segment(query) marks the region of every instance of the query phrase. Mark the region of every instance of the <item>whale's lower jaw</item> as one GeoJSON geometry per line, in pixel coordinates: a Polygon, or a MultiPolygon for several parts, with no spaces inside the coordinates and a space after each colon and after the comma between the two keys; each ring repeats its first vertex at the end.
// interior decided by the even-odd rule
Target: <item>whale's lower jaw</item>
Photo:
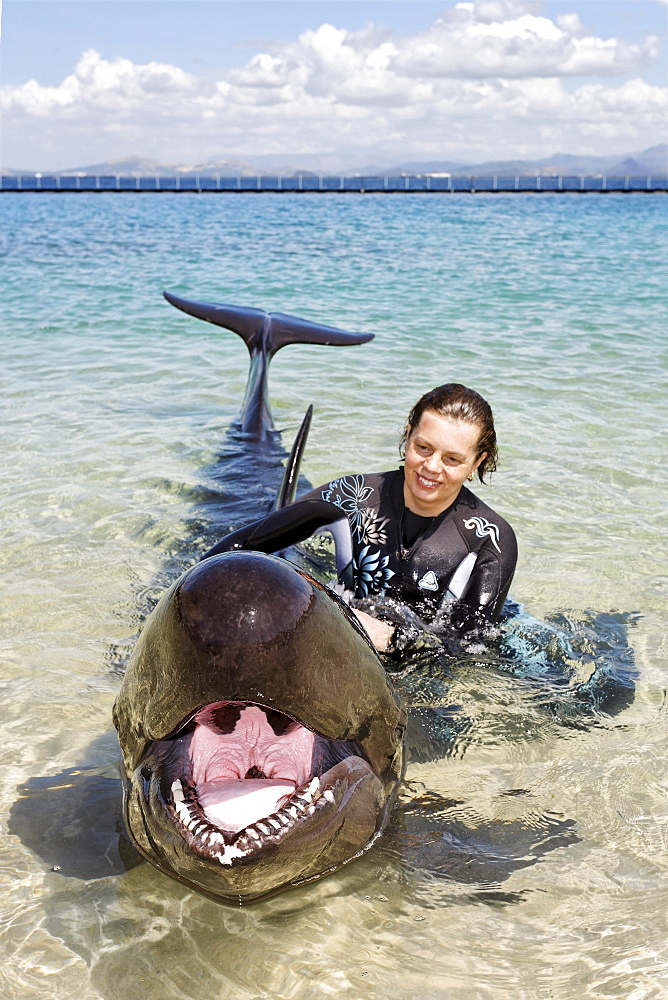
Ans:
{"type": "MultiPolygon", "coordinates": [[[[126,823],[135,842],[146,858],[166,873],[223,903],[250,903],[337,869],[370,847],[382,829],[396,789],[394,784],[388,789],[353,744],[321,739],[286,717],[282,733],[263,745],[258,738],[252,747],[235,736],[257,737],[265,709],[245,703],[241,715],[247,715],[254,725],[217,736],[210,726],[192,726],[172,740],[153,742],[129,782],[126,799],[126,823]]],[[[217,704],[197,714],[206,721],[217,704]]],[[[274,726],[280,713],[270,713],[274,726]]]]}

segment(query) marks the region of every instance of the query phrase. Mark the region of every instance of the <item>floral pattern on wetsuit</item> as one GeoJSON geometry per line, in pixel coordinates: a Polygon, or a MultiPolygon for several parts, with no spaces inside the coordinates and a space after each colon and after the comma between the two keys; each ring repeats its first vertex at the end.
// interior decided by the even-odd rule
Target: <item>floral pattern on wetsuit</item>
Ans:
{"type": "Polygon", "coordinates": [[[348,519],[353,535],[363,547],[353,560],[353,573],[356,584],[356,593],[358,597],[366,597],[373,593],[382,593],[388,580],[395,574],[388,566],[389,556],[382,556],[380,550],[372,547],[385,544],[387,540],[386,528],[389,523],[389,518],[379,518],[372,507],[366,507],[365,503],[373,493],[373,488],[365,485],[364,475],[353,475],[340,478],[329,483],[327,488],[321,491],[322,498],[343,510],[348,519]]]}
{"type": "Polygon", "coordinates": [[[373,492],[373,488],[365,485],[363,475],[342,477],[329,483],[327,489],[322,490],[321,495],[323,500],[332,503],[344,511],[355,535],[360,542],[383,544],[386,540],[385,526],[390,522],[387,518],[382,519],[377,517],[372,509],[363,505],[373,492]]]}
{"type": "Polygon", "coordinates": [[[370,543],[382,545],[386,543],[387,537],[386,527],[389,523],[389,518],[380,518],[376,516],[372,510],[368,508],[361,513],[361,520],[360,541],[370,543]]]}
{"type": "Polygon", "coordinates": [[[366,597],[373,593],[380,594],[384,592],[386,583],[394,576],[394,572],[389,568],[389,556],[382,556],[379,550],[372,551],[367,544],[353,559],[353,572],[356,583],[356,595],[362,597],[366,597]]]}
{"type": "Polygon", "coordinates": [[[364,476],[360,475],[343,477],[328,484],[328,488],[322,491],[322,499],[335,505],[344,511],[350,523],[352,529],[361,541],[362,535],[362,519],[367,510],[363,505],[373,492],[372,487],[364,486],[364,476]]]}

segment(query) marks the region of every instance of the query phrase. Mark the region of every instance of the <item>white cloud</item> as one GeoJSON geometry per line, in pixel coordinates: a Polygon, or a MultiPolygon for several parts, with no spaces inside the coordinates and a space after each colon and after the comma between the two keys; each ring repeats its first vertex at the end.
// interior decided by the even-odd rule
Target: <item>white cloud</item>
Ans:
{"type": "Polygon", "coordinates": [[[509,5],[485,0],[459,3],[448,11],[427,31],[406,40],[396,58],[395,67],[407,75],[452,78],[514,78],[620,74],[636,70],[656,58],[659,50],[659,36],[649,35],[641,44],[631,44],[615,39],[602,39],[586,35],[577,14],[563,15],[555,22],[522,9],[523,5],[515,5],[513,10],[502,10],[509,5]]]}
{"type": "Polygon", "coordinates": [[[468,158],[546,153],[561,148],[597,150],[603,142],[642,147],[661,140],[668,106],[668,89],[647,84],[639,77],[616,86],[598,82],[566,87],[561,80],[578,75],[600,78],[636,71],[657,55],[658,41],[653,35],[638,44],[588,35],[575,14],[563,14],[556,22],[539,15],[537,5],[515,0],[474,0],[454,5],[425,32],[402,38],[368,29],[356,33],[325,24],[270,52],[259,53],[215,83],[161,62],[139,65],[126,58],[106,60],[92,49],[84,53],[72,73],[57,87],[43,87],[36,81],[0,88],[0,103],[5,119],[5,144],[33,143],[31,159],[40,165],[37,148],[60,150],[65,164],[125,154],[131,147],[160,158],[201,159],[222,151],[251,157],[254,152],[361,151],[400,158],[464,155],[468,158]],[[87,157],[65,152],[68,141],[73,149],[87,135],[87,157]]]}
{"type": "Polygon", "coordinates": [[[188,100],[205,90],[207,85],[178,67],[153,62],[145,65],[136,65],[130,59],[118,58],[108,62],[92,49],[83,53],[72,74],[68,75],[58,87],[42,86],[34,79],[20,86],[5,86],[0,89],[0,102],[4,110],[36,117],[54,116],[61,112],[84,112],[89,109],[116,111],[126,113],[148,101],[157,109],[164,102],[166,110],[175,97],[188,100]]]}

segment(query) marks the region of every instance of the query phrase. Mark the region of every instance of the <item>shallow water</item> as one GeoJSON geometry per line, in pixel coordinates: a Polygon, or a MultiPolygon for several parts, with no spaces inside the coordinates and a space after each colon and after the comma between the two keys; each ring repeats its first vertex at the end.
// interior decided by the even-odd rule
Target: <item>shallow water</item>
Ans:
{"type": "Polygon", "coordinates": [[[2,454],[2,739],[2,996],[123,1000],[139,991],[148,998],[450,998],[457,1000],[572,998],[659,998],[667,995],[668,809],[666,773],[666,346],[667,201],[663,196],[499,197],[59,196],[4,195],[0,203],[3,286],[2,454]],[[197,558],[209,529],[194,517],[205,467],[212,465],[242,398],[248,358],[239,338],[179,314],[160,299],[163,286],[182,295],[293,312],[347,328],[377,331],[376,341],[355,349],[288,347],[274,359],[270,381],[273,412],[287,444],[311,400],[317,409],[303,471],[314,484],[340,473],[392,467],[402,418],[419,393],[443,380],[464,381],[480,390],[494,406],[503,464],[482,497],[512,521],[520,540],[520,562],[511,595],[539,620],[566,610],[577,624],[589,613],[632,614],[627,633],[639,673],[634,704],[612,717],[598,714],[578,729],[537,710],[519,679],[481,665],[459,673],[453,691],[471,723],[455,752],[437,761],[410,764],[406,790],[389,834],[378,847],[332,877],[241,911],[215,905],[143,864],[105,878],[77,878],[57,869],[57,830],[76,821],[58,803],[28,784],[36,811],[17,811],[18,787],[74,768],[93,767],[112,790],[104,800],[113,813],[116,752],[109,717],[120,682],[119,667],[143,608],[157,596],[166,568],[197,558]],[[498,856],[533,863],[493,867],[498,856]]]}

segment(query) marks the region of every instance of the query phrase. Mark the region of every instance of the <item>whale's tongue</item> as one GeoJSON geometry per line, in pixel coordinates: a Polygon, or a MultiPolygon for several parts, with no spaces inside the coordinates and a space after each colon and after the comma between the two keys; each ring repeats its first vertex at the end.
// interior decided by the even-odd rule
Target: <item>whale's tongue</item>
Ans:
{"type": "Polygon", "coordinates": [[[199,802],[208,820],[213,824],[224,830],[236,832],[279,810],[295,790],[295,784],[271,779],[244,779],[242,780],[220,782],[216,781],[202,783],[197,786],[197,794],[199,802]]]}
{"type": "Polygon", "coordinates": [[[230,703],[221,703],[204,708],[195,718],[196,725],[190,746],[193,780],[196,787],[198,801],[208,820],[220,829],[237,832],[280,809],[295,790],[310,778],[315,735],[289,718],[258,706],[230,703]]]}

